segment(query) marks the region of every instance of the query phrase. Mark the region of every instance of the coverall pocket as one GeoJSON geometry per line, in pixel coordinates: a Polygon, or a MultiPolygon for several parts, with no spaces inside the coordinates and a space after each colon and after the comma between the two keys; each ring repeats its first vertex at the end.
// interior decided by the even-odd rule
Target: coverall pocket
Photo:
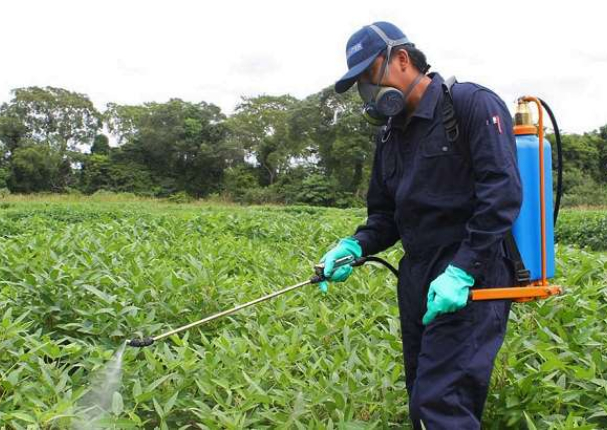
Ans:
{"type": "Polygon", "coordinates": [[[442,123],[435,123],[427,133],[422,141],[421,150],[423,157],[427,158],[438,157],[447,157],[457,155],[461,155],[461,152],[458,146],[459,142],[450,142],[447,138],[446,132],[442,123]]]}
{"type": "Polygon", "coordinates": [[[447,141],[445,137],[439,134],[434,133],[425,139],[422,145],[422,154],[424,158],[440,157],[444,157],[461,156],[454,143],[447,141]]]}
{"type": "Polygon", "coordinates": [[[432,133],[422,144],[421,156],[419,162],[423,180],[423,185],[425,192],[429,195],[437,197],[456,195],[465,195],[470,194],[473,190],[473,186],[472,173],[465,158],[458,150],[455,143],[448,142],[444,136],[440,133],[432,133]]]}

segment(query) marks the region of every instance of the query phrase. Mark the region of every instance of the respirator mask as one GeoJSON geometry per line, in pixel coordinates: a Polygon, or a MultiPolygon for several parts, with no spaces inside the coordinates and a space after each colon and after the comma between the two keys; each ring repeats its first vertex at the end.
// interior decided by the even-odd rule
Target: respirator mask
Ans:
{"type": "Polygon", "coordinates": [[[393,117],[404,111],[408,97],[414,88],[425,74],[419,73],[415,80],[406,88],[405,93],[394,87],[386,86],[382,86],[381,83],[388,74],[389,70],[389,64],[393,47],[403,44],[404,40],[392,40],[387,37],[384,32],[375,25],[369,26],[387,43],[387,49],[383,63],[380,72],[380,77],[377,84],[357,82],[357,87],[364,104],[362,112],[364,117],[370,124],[378,126],[384,125],[388,122],[389,118],[393,117]]]}

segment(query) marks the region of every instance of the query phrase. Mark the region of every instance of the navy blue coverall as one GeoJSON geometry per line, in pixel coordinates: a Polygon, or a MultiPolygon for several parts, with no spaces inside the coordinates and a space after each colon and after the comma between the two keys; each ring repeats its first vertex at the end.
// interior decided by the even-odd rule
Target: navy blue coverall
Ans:
{"type": "Polygon", "coordinates": [[[439,316],[425,328],[421,320],[426,311],[428,286],[451,263],[475,277],[475,287],[514,286],[513,267],[505,251],[503,240],[518,214],[522,200],[522,193],[510,113],[502,100],[490,90],[472,83],[456,83],[452,88],[453,102],[461,136],[454,144],[447,139],[442,118],[443,79],[437,74],[430,74],[432,79],[408,123],[395,116],[389,138],[384,143],[379,135],[367,200],[368,217],[365,225],[358,228],[354,236],[359,241],[364,255],[374,254],[393,246],[400,238],[405,254],[399,265],[398,295],[410,415],[414,428],[421,430],[420,419],[428,430],[443,429],[479,429],[495,357],[504,339],[510,306],[510,301],[470,302],[460,311],[439,316]]]}

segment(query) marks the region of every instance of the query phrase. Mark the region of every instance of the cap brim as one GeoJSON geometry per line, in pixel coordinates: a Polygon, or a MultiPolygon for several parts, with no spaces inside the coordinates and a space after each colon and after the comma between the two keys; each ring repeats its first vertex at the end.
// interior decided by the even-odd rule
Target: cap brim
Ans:
{"type": "Polygon", "coordinates": [[[356,81],[361,74],[368,68],[379,55],[382,52],[380,51],[353,67],[339,80],[335,83],[335,91],[338,93],[342,93],[346,91],[353,86],[356,81]]]}

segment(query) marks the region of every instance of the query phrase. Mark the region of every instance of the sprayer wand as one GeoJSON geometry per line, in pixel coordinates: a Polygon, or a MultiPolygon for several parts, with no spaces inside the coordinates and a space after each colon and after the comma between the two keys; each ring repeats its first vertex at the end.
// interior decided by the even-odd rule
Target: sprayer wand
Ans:
{"type": "Polygon", "coordinates": [[[310,278],[310,279],[288,287],[265,296],[237,306],[233,308],[223,311],[200,320],[183,326],[154,337],[148,337],[141,339],[135,338],[128,342],[128,346],[139,347],[143,347],[151,345],[155,342],[164,339],[173,335],[204,324],[234,313],[245,308],[273,298],[288,292],[312,283],[314,277],[310,278]]]}
{"type": "MultiPolygon", "coordinates": [[[[135,338],[129,341],[128,345],[134,347],[144,347],[152,345],[155,342],[184,331],[210,322],[220,318],[237,312],[243,309],[260,303],[310,284],[315,284],[325,280],[324,271],[324,264],[320,263],[314,267],[316,272],[310,279],[288,287],[259,298],[218,313],[175,329],[154,337],[139,338],[135,338]]],[[[368,261],[372,261],[377,258],[363,257],[357,259],[351,256],[335,260],[335,268],[346,265],[359,266],[368,261]]],[[[393,271],[397,270],[392,267],[393,271]]]]}

